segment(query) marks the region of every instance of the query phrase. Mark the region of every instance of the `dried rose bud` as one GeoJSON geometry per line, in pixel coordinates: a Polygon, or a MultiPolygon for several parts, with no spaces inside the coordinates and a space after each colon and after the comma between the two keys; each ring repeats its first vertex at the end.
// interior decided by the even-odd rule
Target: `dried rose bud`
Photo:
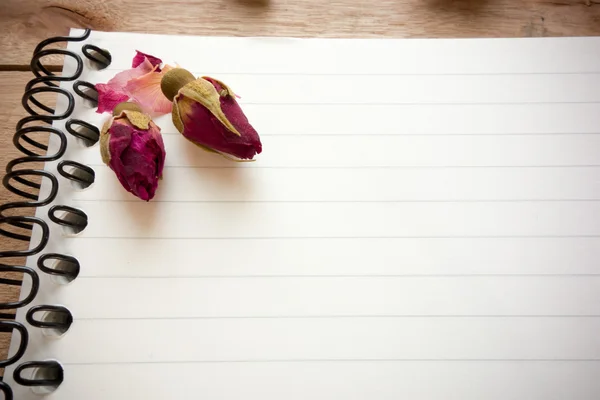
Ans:
{"type": "Polygon", "coordinates": [[[262,145],[258,134],[249,122],[236,100],[236,96],[229,87],[217,80],[209,77],[195,78],[189,71],[179,68],[174,68],[164,74],[161,83],[161,89],[166,98],[173,100],[172,120],[175,126],[185,137],[197,145],[209,151],[232,156],[238,159],[251,159],[262,151],[262,145]]]}
{"type": "Polygon", "coordinates": [[[121,103],[115,107],[112,118],[102,127],[100,139],[100,147],[102,159],[115,173],[120,182],[125,189],[146,202],[153,198],[158,185],[158,180],[161,178],[165,160],[165,149],[159,127],[154,123],[148,115],[144,114],[138,106],[132,103],[121,103]]]}

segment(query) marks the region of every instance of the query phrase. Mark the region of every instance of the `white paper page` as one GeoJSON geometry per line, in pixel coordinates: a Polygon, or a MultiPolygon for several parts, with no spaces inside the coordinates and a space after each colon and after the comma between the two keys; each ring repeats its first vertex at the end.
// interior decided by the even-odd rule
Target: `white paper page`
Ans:
{"type": "MultiPolygon", "coordinates": [[[[88,190],[78,191],[61,177],[61,191],[55,203],[80,207],[89,217],[89,226],[78,236],[67,236],[54,224],[47,252],[69,253],[81,262],[81,275],[68,286],[60,286],[44,275],[36,304],[62,304],[72,311],[75,321],[64,337],[52,340],[33,327],[25,360],[58,359],[64,367],[65,382],[47,398],[64,400],[253,399],[269,400],[392,399],[431,400],[597,400],[600,396],[600,105],[600,38],[457,40],[361,40],[183,37],[93,32],[85,42],[68,44],[77,53],[86,42],[110,50],[113,61],[107,70],[85,69],[81,79],[98,84],[129,67],[136,49],[225,82],[241,95],[240,104],[261,136],[264,150],[254,163],[237,164],[202,151],[179,135],[167,115],[155,120],[162,130],[167,152],[164,176],[154,200],[145,204],[123,190],[114,175],[101,161],[98,146],[83,149],[72,137],[65,157],[94,167],[97,181],[88,190]]],[[[100,126],[108,115],[99,115],[78,98],[74,116],[100,126]]],[[[37,399],[30,391],[11,382],[12,366],[5,375],[19,400],[37,399]]]]}

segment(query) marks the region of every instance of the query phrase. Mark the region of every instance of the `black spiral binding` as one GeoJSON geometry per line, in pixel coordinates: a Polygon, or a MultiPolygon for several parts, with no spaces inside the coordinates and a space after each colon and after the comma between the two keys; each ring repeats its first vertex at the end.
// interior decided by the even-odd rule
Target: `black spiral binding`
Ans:
{"type": "MultiPolygon", "coordinates": [[[[62,131],[52,126],[52,122],[69,118],[75,107],[74,95],[59,86],[59,82],[74,81],[81,76],[84,66],[82,58],[74,52],[61,49],[45,49],[48,45],[59,42],[78,42],[86,40],[91,32],[87,29],[80,37],[54,37],[43,41],[35,48],[30,66],[35,78],[28,82],[21,103],[29,115],[18,122],[13,139],[14,146],[25,155],[9,162],[2,183],[9,191],[23,198],[23,200],[0,205],[0,235],[23,242],[30,242],[32,231],[36,225],[41,231],[39,243],[30,244],[29,250],[0,251],[0,258],[27,257],[42,253],[49,240],[50,228],[44,220],[34,216],[18,215],[20,210],[50,205],[58,195],[59,183],[55,175],[38,167],[34,164],[60,160],[67,148],[67,138],[62,131]],[[50,55],[63,55],[71,58],[78,64],[72,76],[56,76],[43,65],[40,59],[50,55]],[[67,99],[68,107],[64,113],[55,116],[55,110],[36,98],[40,93],[57,93],[67,99]],[[47,154],[48,146],[35,139],[32,134],[46,133],[54,135],[60,140],[59,149],[53,154],[47,154]],[[44,198],[38,198],[38,194],[31,193],[30,189],[39,190],[42,186],[38,179],[50,182],[50,193],[44,198]],[[36,106],[41,112],[35,111],[32,105],[36,106]]],[[[22,363],[15,369],[13,377],[17,384],[33,387],[39,386],[56,387],[63,381],[63,370],[58,362],[49,360],[22,363]],[[38,372],[30,378],[23,377],[23,372],[30,369],[38,372]]],[[[65,332],[74,320],[67,308],[51,305],[40,305],[27,310],[26,319],[31,326],[43,329],[54,329],[65,332]],[[43,312],[46,318],[42,320],[36,317],[43,312]]],[[[79,262],[71,256],[54,253],[42,254],[38,260],[38,268],[44,273],[59,277],[68,282],[76,278],[79,272],[79,262]]],[[[14,314],[0,312],[0,332],[19,332],[20,341],[15,354],[0,362],[0,369],[13,364],[23,356],[27,348],[29,336],[27,329],[22,323],[13,320],[14,314]]],[[[55,205],[48,210],[49,219],[75,232],[81,232],[87,225],[87,217],[83,211],[64,205],[55,205]]],[[[14,272],[26,274],[31,280],[31,291],[18,302],[0,303],[0,310],[16,309],[28,305],[36,297],[40,282],[38,273],[31,267],[0,263],[0,272],[14,272]]],[[[57,167],[58,173],[81,188],[89,186],[94,180],[93,169],[74,161],[60,161],[57,167]]],[[[66,130],[89,146],[98,141],[99,133],[97,128],[81,120],[69,120],[66,124],[66,130]]],[[[90,44],[82,47],[82,53],[100,69],[109,65],[111,60],[110,53],[90,44]]],[[[12,389],[0,379],[0,393],[4,394],[4,399],[13,399],[12,389]]],[[[22,281],[0,278],[0,285],[20,286],[22,281]]],[[[79,91],[78,85],[73,89],[79,91]]]]}

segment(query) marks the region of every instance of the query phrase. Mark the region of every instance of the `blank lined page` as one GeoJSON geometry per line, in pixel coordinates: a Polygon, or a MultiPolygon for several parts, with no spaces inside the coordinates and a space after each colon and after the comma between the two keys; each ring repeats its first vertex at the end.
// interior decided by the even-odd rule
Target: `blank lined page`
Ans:
{"type": "MultiPolygon", "coordinates": [[[[77,53],[86,42],[110,50],[113,63],[103,71],[86,67],[80,79],[101,84],[129,66],[136,49],[201,74],[222,80],[241,96],[240,105],[260,135],[264,150],[253,163],[235,163],[201,150],[178,134],[168,115],[158,117],[167,152],[164,174],[155,199],[146,204],[123,190],[111,170],[102,163],[98,146],[85,148],[72,137],[65,158],[91,166],[96,171],[95,184],[82,192],[60,176],[61,191],[55,203],[81,208],[89,217],[88,228],[74,236],[53,225],[47,252],[67,253],[81,261],[80,277],[65,287],[42,275],[40,293],[33,304],[61,304],[71,309],[75,322],[61,339],[49,338],[33,327],[25,360],[58,359],[64,367],[65,381],[49,398],[64,400],[254,399],[269,400],[397,400],[597,400],[600,396],[600,109],[600,38],[448,40],[366,40],[190,37],[93,32],[85,42],[68,44],[77,53]]],[[[100,127],[107,118],[78,98],[74,116],[100,127]]],[[[17,399],[37,399],[34,393],[13,383],[17,399]]],[[[56,163],[48,163],[46,169],[56,172],[56,163]]],[[[47,207],[37,213],[47,220],[47,207]]],[[[75,68],[67,59],[65,71],[75,68]]]]}

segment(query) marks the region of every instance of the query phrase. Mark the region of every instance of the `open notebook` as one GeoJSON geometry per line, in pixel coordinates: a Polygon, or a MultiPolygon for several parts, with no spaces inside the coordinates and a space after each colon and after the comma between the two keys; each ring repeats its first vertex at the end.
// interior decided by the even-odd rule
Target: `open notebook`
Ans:
{"type": "MultiPolygon", "coordinates": [[[[264,150],[253,163],[235,163],[202,151],[180,136],[167,114],[155,120],[162,130],[167,152],[164,176],[154,200],[146,204],[124,191],[101,159],[98,146],[84,147],[70,134],[64,159],[80,162],[95,170],[95,184],[82,191],[58,173],[60,189],[54,203],[37,209],[37,216],[49,222],[50,239],[43,252],[28,259],[27,266],[36,267],[40,254],[59,253],[76,257],[81,267],[78,277],[65,286],[40,271],[40,290],[35,300],[16,315],[23,323],[27,307],[58,304],[70,310],[75,321],[60,339],[27,324],[31,338],[24,356],[4,373],[18,400],[38,399],[31,389],[13,381],[14,368],[27,361],[57,360],[64,370],[64,381],[47,397],[62,400],[198,399],[325,400],[335,399],[488,400],[597,400],[600,396],[600,52],[600,38],[453,40],[366,40],[192,37],[93,32],[83,41],[69,43],[68,50],[81,54],[82,45],[91,44],[111,52],[111,66],[96,71],[87,58],[79,80],[104,83],[119,70],[129,68],[136,49],[225,82],[241,96],[239,102],[262,139],[264,150]],[[88,226],[75,236],[47,218],[50,205],[74,206],[87,214],[88,226]]],[[[76,95],[72,117],[100,127],[106,118],[76,95]]],[[[73,75],[77,62],[68,57],[62,74],[73,75]]],[[[64,96],[58,99],[57,114],[68,108],[64,96]]],[[[56,161],[45,164],[48,171],[56,172],[56,161]]],[[[72,80],[59,85],[71,92],[72,80]]],[[[63,130],[67,119],[53,123],[63,130]]],[[[53,136],[49,152],[59,145],[53,136]]],[[[33,368],[21,371],[30,379],[33,368]]]]}

